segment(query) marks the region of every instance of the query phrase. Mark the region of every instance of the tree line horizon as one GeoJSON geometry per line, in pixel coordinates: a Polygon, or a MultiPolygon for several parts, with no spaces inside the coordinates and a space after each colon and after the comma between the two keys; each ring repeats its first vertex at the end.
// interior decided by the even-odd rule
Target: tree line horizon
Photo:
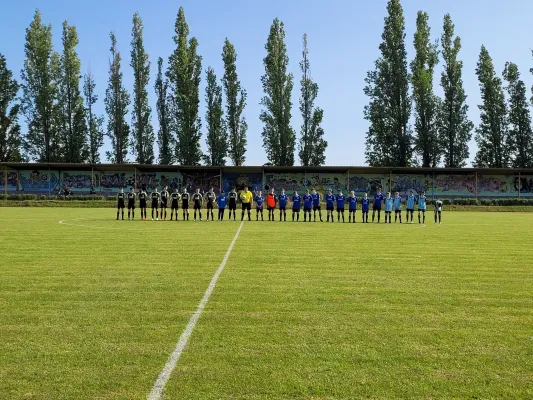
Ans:
{"type": "MultiPolygon", "coordinates": [[[[43,23],[40,11],[36,10],[32,22],[26,30],[25,59],[19,83],[8,68],[5,57],[0,53],[0,162],[25,162],[100,163],[100,152],[106,135],[112,144],[104,159],[117,165],[132,162],[141,164],[226,166],[226,158],[235,166],[245,165],[248,126],[244,114],[248,94],[241,85],[237,71],[237,50],[227,37],[221,52],[224,69],[220,82],[213,67],[202,68],[202,56],[197,53],[198,41],[190,32],[182,6],[175,22],[174,50],[166,62],[158,56],[156,77],[153,87],[150,78],[151,63],[143,41],[143,23],[138,12],[133,15],[130,48],[133,87],[130,93],[123,85],[122,59],[114,33],[110,32],[110,56],[108,81],[104,100],[106,117],[93,112],[97,101],[95,77],[91,73],[81,74],[81,62],[76,51],[79,42],[76,27],[63,23],[61,54],[55,51],[52,44],[52,27],[43,23]],[[159,126],[157,135],[152,124],[152,110],[148,102],[150,86],[156,96],[156,116],[159,126]],[[201,78],[204,72],[206,81],[205,98],[206,112],[203,121],[199,114],[201,78]],[[206,125],[205,141],[207,152],[201,150],[202,122],[206,125]],[[23,116],[28,130],[23,135],[19,121],[23,116]],[[157,161],[154,152],[155,143],[159,149],[157,161]],[[127,160],[130,150],[134,160],[127,160]]],[[[530,113],[533,96],[528,99],[527,89],[516,64],[507,61],[500,79],[486,46],[481,47],[476,70],[481,93],[480,122],[476,128],[468,118],[468,106],[462,78],[461,38],[455,35],[451,15],[445,14],[440,40],[432,40],[428,13],[418,11],[414,39],[415,57],[408,64],[406,46],[405,21],[401,0],[388,0],[379,56],[366,76],[364,93],[370,99],[362,112],[369,125],[366,135],[365,159],[369,166],[386,167],[465,167],[470,155],[468,143],[474,135],[478,148],[472,167],[502,167],[533,168],[533,131],[530,113]],[[434,93],[434,71],[441,58],[443,63],[440,84],[443,90],[442,98],[434,93]]],[[[315,104],[320,86],[311,78],[307,35],[303,34],[299,108],[302,118],[299,138],[291,124],[294,75],[286,71],[289,63],[283,22],[274,18],[265,46],[262,107],[259,118],[263,124],[262,137],[268,163],[278,166],[294,166],[296,155],[302,166],[320,166],[325,164],[327,143],[322,125],[324,110],[315,104]]]]}

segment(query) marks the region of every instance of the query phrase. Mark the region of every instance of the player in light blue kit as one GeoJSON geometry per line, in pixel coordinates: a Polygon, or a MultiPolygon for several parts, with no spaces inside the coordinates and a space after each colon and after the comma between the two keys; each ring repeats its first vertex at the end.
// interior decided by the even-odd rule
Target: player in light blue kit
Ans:
{"type": "Polygon", "coordinates": [[[361,200],[362,210],[362,222],[364,223],[368,223],[368,219],[370,200],[367,193],[366,192],[361,200]]]}
{"type": "Polygon", "coordinates": [[[396,192],[393,201],[393,205],[395,213],[395,222],[397,222],[398,216],[401,224],[402,222],[402,218],[401,214],[402,208],[402,199],[399,194],[399,192],[396,192]]]}
{"type": "Polygon", "coordinates": [[[392,223],[392,212],[394,199],[391,197],[391,193],[389,191],[384,201],[385,205],[385,223],[392,223]]]}
{"type": "Polygon", "coordinates": [[[413,219],[415,206],[415,202],[416,198],[413,192],[413,190],[410,190],[408,197],[407,195],[406,206],[406,223],[410,223],[409,222],[413,223],[413,219]],[[410,222],[409,219],[409,215],[410,217],[410,222]]]}
{"type": "Polygon", "coordinates": [[[425,194],[425,192],[423,192],[419,195],[418,200],[418,218],[419,224],[421,223],[425,224],[426,214],[427,204],[426,206],[427,200],[425,194]],[[422,212],[423,222],[421,222],[421,214],[422,212]]]}
{"type": "Polygon", "coordinates": [[[351,191],[350,194],[347,199],[348,200],[349,208],[349,223],[351,222],[355,223],[356,221],[356,216],[357,198],[354,191],[351,191]]]}

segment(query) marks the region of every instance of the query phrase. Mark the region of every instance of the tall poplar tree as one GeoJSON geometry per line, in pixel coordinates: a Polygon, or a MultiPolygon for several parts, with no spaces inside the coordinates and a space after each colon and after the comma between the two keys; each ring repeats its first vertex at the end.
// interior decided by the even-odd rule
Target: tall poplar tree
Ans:
{"type": "Polygon", "coordinates": [[[130,98],[128,93],[122,84],[123,74],[121,71],[121,57],[120,53],[117,49],[117,44],[115,35],[112,31],[110,34],[111,44],[110,50],[111,54],[109,73],[108,87],[106,91],[105,105],[108,118],[107,131],[107,136],[111,139],[112,150],[106,153],[107,159],[113,163],[120,164],[127,162],[128,142],[130,132],[130,128],[125,119],[128,112],[127,108],[130,102],[130,98]]]}
{"type": "Polygon", "coordinates": [[[481,92],[482,104],[478,106],[481,112],[480,119],[482,120],[476,130],[476,141],[478,146],[478,150],[475,161],[476,166],[480,168],[502,168],[507,167],[508,163],[507,125],[506,106],[504,93],[501,79],[496,75],[492,59],[484,45],[482,46],[476,71],[478,78],[481,92]]]}
{"type": "Polygon", "coordinates": [[[444,25],[441,43],[444,66],[441,78],[441,84],[444,94],[439,113],[439,138],[442,150],[444,166],[448,168],[457,168],[464,167],[469,156],[469,150],[468,143],[472,137],[473,124],[468,118],[468,106],[466,102],[467,97],[464,90],[462,76],[463,62],[457,59],[461,48],[461,40],[454,32],[455,27],[448,13],[444,18],[444,25]]]}
{"type": "Polygon", "coordinates": [[[207,70],[206,105],[207,106],[205,118],[208,130],[206,139],[207,149],[207,154],[204,155],[204,161],[207,165],[216,166],[220,166],[225,165],[225,160],[228,150],[228,137],[225,125],[222,101],[222,87],[217,84],[217,78],[213,69],[210,66],[207,70]]]}
{"type": "Polygon", "coordinates": [[[37,9],[30,27],[26,29],[26,36],[24,68],[21,73],[22,81],[21,85],[23,92],[21,104],[22,111],[26,118],[28,128],[27,141],[27,152],[34,159],[41,162],[55,162],[60,161],[60,145],[54,119],[54,103],[56,96],[56,85],[54,73],[60,58],[53,50],[52,43],[52,25],[42,25],[41,14],[37,9]]]}
{"type": "Polygon", "coordinates": [[[302,60],[300,63],[300,68],[302,73],[301,86],[300,111],[301,111],[303,122],[301,129],[301,136],[299,142],[299,158],[302,166],[319,166],[325,164],[325,151],[327,147],[327,143],[323,138],[324,132],[321,126],[323,115],[323,109],[315,107],[314,103],[318,94],[318,85],[311,79],[310,72],[310,63],[308,57],[307,34],[303,35],[303,45],[302,60]]]}
{"type": "Polygon", "coordinates": [[[407,68],[407,55],[405,45],[405,21],[402,7],[399,0],[389,0],[382,38],[383,42],[378,46],[382,54],[375,63],[375,70],[367,72],[366,85],[364,92],[370,99],[369,104],[365,107],[364,114],[370,125],[366,139],[366,160],[372,166],[396,166],[403,167],[411,165],[413,152],[412,143],[412,135],[409,123],[411,112],[411,99],[409,95],[409,76],[407,68]]]}
{"type": "Polygon", "coordinates": [[[197,53],[198,41],[194,36],[188,41],[189,27],[186,21],[184,11],[181,6],[176,20],[174,41],[177,47],[169,59],[169,67],[167,73],[172,100],[172,113],[173,121],[172,125],[176,131],[176,158],[178,163],[184,165],[198,165],[203,157],[200,147],[201,131],[201,121],[199,115],[199,87],[201,79],[201,70],[202,58],[197,53]]]}
{"type": "Polygon", "coordinates": [[[171,131],[171,118],[168,99],[168,80],[163,77],[163,59],[159,56],[158,63],[158,71],[154,87],[155,89],[157,100],[157,109],[159,124],[158,140],[157,138],[159,153],[159,164],[166,165],[172,164],[174,157],[174,140],[171,131]]]}
{"type": "Polygon", "coordinates": [[[63,32],[62,37],[63,51],[60,57],[57,73],[57,103],[56,112],[58,133],[62,146],[61,152],[62,154],[61,161],[68,163],[82,163],[87,161],[89,153],[87,145],[87,129],[83,99],[80,89],[81,67],[81,63],[76,51],[76,47],[79,43],[76,28],[69,25],[66,20],[63,24],[63,32]]]}
{"type": "Polygon", "coordinates": [[[520,79],[520,73],[516,64],[507,61],[504,69],[503,76],[508,85],[505,88],[507,92],[508,104],[509,111],[508,116],[508,122],[509,126],[508,135],[508,142],[511,159],[511,166],[515,168],[533,168],[533,132],[526,87],[524,81],[520,79]]]}
{"type": "Polygon", "coordinates": [[[95,164],[100,162],[100,149],[103,145],[104,132],[103,131],[104,117],[102,116],[95,115],[93,108],[98,99],[98,95],[95,92],[95,81],[90,71],[84,77],[85,111],[88,134],[89,151],[88,158],[89,163],[95,164]]]}
{"type": "Polygon", "coordinates": [[[286,72],[289,60],[285,43],[285,36],[284,25],[277,17],[273,22],[265,48],[268,54],[264,59],[265,73],[261,79],[265,95],[260,102],[263,107],[260,118],[264,125],[262,134],[264,147],[269,161],[274,165],[285,166],[293,166],[296,137],[295,132],[290,123],[292,102],[291,97],[293,86],[293,75],[286,72]]]}
{"type": "Polygon", "coordinates": [[[437,43],[431,43],[431,32],[428,21],[429,17],[427,13],[419,11],[417,18],[417,28],[414,38],[414,45],[416,53],[414,60],[411,63],[411,80],[413,88],[413,98],[415,105],[415,129],[414,146],[416,154],[421,158],[422,163],[422,167],[436,167],[439,163],[441,155],[441,151],[438,138],[438,116],[440,104],[438,97],[434,95],[433,86],[434,69],[438,62],[438,56],[437,43]]]}
{"type": "Polygon", "coordinates": [[[131,61],[130,65],[133,69],[134,83],[133,116],[132,114],[132,144],[133,152],[136,158],[136,162],[140,164],[152,164],[154,161],[154,145],[155,137],[153,128],[151,124],[151,108],[148,103],[148,96],[147,87],[149,83],[150,75],[150,66],[149,57],[145,50],[143,40],[143,24],[138,12],[133,15],[133,24],[131,46],[131,61]]]}
{"type": "Polygon", "coordinates": [[[12,71],[8,69],[5,57],[0,53],[0,162],[20,162],[24,160],[21,154],[22,146],[21,129],[18,120],[20,109],[20,104],[15,103],[19,86],[17,82],[13,77],[12,71]]]}
{"type": "Polygon", "coordinates": [[[237,75],[236,62],[237,56],[234,45],[226,38],[223,49],[222,57],[224,64],[224,75],[222,80],[226,98],[226,124],[228,132],[228,155],[234,165],[239,166],[243,165],[245,161],[246,145],[247,143],[246,134],[248,126],[245,119],[242,114],[246,105],[247,93],[242,87],[237,75]]]}

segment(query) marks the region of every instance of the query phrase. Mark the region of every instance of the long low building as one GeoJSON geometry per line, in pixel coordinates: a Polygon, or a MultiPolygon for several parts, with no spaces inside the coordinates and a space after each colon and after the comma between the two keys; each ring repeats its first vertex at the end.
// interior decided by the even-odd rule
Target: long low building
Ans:
{"type": "Polygon", "coordinates": [[[0,163],[0,193],[12,194],[23,193],[53,196],[67,188],[75,194],[96,194],[109,195],[117,192],[121,187],[151,190],[155,187],[167,186],[171,189],[194,191],[198,187],[203,193],[213,187],[217,193],[222,189],[227,192],[233,187],[239,190],[246,186],[264,191],[274,187],[277,191],[283,188],[290,194],[295,191],[301,192],[313,188],[322,193],[328,189],[348,191],[355,191],[357,195],[367,192],[371,194],[380,186],[384,192],[399,192],[403,195],[412,189],[416,194],[425,191],[430,198],[533,198],[533,169],[486,169],[468,168],[454,169],[432,168],[396,168],[341,166],[311,167],[285,167],[267,166],[219,167],[197,166],[121,164],[93,164],[0,163]]]}

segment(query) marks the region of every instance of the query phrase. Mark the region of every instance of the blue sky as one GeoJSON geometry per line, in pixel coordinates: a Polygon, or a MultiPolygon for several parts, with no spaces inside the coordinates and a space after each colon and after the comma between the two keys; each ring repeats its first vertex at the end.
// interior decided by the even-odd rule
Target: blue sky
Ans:
{"type": "MultiPolygon", "coordinates": [[[[99,96],[98,111],[104,113],[103,101],[108,78],[109,31],[115,31],[123,58],[124,83],[128,90],[132,91],[132,74],[129,62],[131,23],[134,12],[139,11],[145,26],[145,45],[152,63],[152,77],[156,72],[156,62],[159,55],[166,61],[173,50],[174,23],[179,7],[183,5],[191,33],[199,40],[199,51],[203,58],[203,70],[212,65],[220,79],[223,72],[221,54],[224,38],[228,37],[235,44],[238,54],[238,71],[243,87],[248,91],[248,104],[245,113],[249,126],[246,165],[261,165],[267,161],[262,145],[259,101],[263,95],[260,78],[264,71],[262,60],[265,55],[264,47],[272,21],[276,16],[285,22],[288,52],[290,60],[289,71],[295,75],[292,124],[299,135],[301,122],[298,107],[302,34],[308,33],[312,76],[320,88],[317,104],[325,111],[323,124],[329,144],[326,165],[365,165],[364,152],[365,133],[368,125],[363,116],[363,106],[368,103],[363,91],[365,75],[377,57],[386,9],[386,0],[334,0],[327,2],[315,0],[268,1],[236,0],[184,0],[180,2],[164,0],[94,0],[90,1],[54,0],[26,0],[12,3],[0,13],[0,53],[6,55],[8,66],[18,76],[23,65],[25,30],[31,21],[36,7],[41,10],[44,22],[52,24],[56,50],[61,51],[61,25],[64,20],[77,27],[80,40],[78,50],[84,73],[90,68],[95,77],[99,96]]],[[[506,61],[517,63],[528,88],[533,85],[533,77],[528,70],[533,67],[531,51],[533,47],[533,2],[529,0],[507,0],[504,5],[496,0],[454,0],[442,1],[404,0],[403,4],[405,12],[409,62],[414,56],[412,44],[417,10],[423,10],[429,13],[433,37],[440,38],[444,14],[449,12],[456,26],[456,34],[462,37],[463,47],[460,56],[464,62],[463,76],[472,120],[478,124],[480,96],[475,70],[480,48],[484,43],[493,58],[497,73],[501,75],[506,61]]],[[[157,130],[157,119],[152,79],[149,90],[150,102],[153,109],[152,122],[157,130]]],[[[201,90],[202,100],[200,115],[204,118],[204,73],[201,90]]],[[[436,79],[436,92],[442,93],[438,84],[440,67],[436,79]]],[[[471,159],[476,151],[472,139],[471,159]]],[[[205,149],[205,136],[201,144],[205,149]]]]}

